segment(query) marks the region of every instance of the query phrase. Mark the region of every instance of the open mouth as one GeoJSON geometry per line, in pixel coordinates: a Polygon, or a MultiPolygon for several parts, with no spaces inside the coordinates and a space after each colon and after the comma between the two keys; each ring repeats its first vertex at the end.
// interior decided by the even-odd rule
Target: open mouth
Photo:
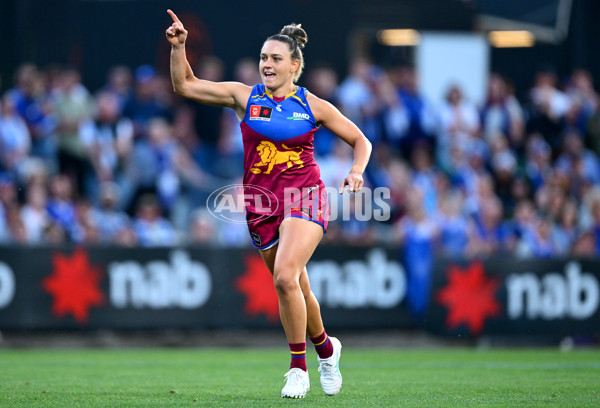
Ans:
{"type": "Polygon", "coordinates": [[[275,76],[275,74],[271,72],[265,72],[264,74],[265,78],[274,78],[275,76]]]}

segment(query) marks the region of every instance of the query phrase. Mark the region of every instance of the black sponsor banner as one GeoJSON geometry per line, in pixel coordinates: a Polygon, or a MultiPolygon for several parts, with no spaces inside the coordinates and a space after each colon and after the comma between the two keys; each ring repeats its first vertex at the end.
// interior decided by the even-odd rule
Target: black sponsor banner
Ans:
{"type": "MultiPolygon", "coordinates": [[[[79,328],[102,329],[185,328],[259,328],[279,326],[278,304],[272,281],[257,251],[250,249],[165,248],[77,247],[50,248],[10,247],[0,249],[0,329],[46,329],[79,328]]],[[[419,284],[420,274],[414,272],[415,282],[409,282],[397,249],[332,247],[322,246],[317,249],[308,266],[312,289],[318,298],[326,326],[332,328],[404,328],[421,326],[439,334],[454,335],[557,335],[600,334],[600,260],[578,259],[546,260],[524,260],[501,258],[468,261],[438,260],[434,263],[430,291],[423,290],[427,285],[419,284]],[[406,303],[411,305],[413,321],[406,303]]]]}
{"type": "MultiPolygon", "coordinates": [[[[115,329],[172,328],[255,328],[279,326],[278,304],[271,277],[255,249],[166,248],[74,247],[49,248],[41,247],[0,247],[0,329],[60,329],[64,328],[115,329]]],[[[342,328],[407,327],[412,323],[403,302],[406,294],[406,272],[397,259],[397,249],[349,249],[345,247],[322,247],[317,250],[308,266],[312,288],[319,299],[327,328],[342,328]]]]}
{"type": "Polygon", "coordinates": [[[600,261],[589,259],[524,259],[490,258],[485,260],[462,261],[438,260],[434,266],[434,276],[427,313],[421,321],[426,328],[439,334],[476,336],[481,335],[561,336],[572,335],[600,335],[600,261]]]}

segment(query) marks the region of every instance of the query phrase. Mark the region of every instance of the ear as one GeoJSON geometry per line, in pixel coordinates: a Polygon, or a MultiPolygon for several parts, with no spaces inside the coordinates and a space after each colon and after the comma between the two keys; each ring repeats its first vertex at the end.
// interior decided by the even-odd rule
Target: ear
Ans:
{"type": "Polygon", "coordinates": [[[291,67],[291,73],[295,73],[299,68],[300,63],[298,59],[294,59],[296,60],[292,60],[291,67]]]}

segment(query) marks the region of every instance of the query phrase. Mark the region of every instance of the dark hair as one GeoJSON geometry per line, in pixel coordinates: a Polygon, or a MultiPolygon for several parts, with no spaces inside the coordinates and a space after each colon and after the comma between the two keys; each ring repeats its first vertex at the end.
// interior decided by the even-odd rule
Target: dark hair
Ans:
{"type": "Polygon", "coordinates": [[[291,53],[291,60],[299,60],[299,68],[294,74],[294,84],[298,80],[302,73],[304,66],[304,61],[302,51],[308,40],[307,34],[300,24],[296,24],[292,23],[292,24],[284,26],[279,33],[268,37],[266,41],[273,40],[282,42],[287,44],[291,53]]]}

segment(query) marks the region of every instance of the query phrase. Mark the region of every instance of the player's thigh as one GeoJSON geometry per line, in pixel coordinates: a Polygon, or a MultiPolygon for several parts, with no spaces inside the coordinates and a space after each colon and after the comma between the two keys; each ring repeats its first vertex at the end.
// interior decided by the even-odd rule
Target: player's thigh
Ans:
{"type": "Polygon", "coordinates": [[[273,275],[274,271],[275,260],[279,244],[275,244],[274,246],[268,249],[264,250],[259,250],[259,252],[262,258],[270,273],[273,275]]]}
{"type": "Polygon", "coordinates": [[[279,229],[280,236],[274,267],[275,271],[281,268],[290,268],[298,272],[298,277],[306,265],[323,236],[323,227],[315,222],[296,217],[287,217],[282,222],[279,229]]]}

